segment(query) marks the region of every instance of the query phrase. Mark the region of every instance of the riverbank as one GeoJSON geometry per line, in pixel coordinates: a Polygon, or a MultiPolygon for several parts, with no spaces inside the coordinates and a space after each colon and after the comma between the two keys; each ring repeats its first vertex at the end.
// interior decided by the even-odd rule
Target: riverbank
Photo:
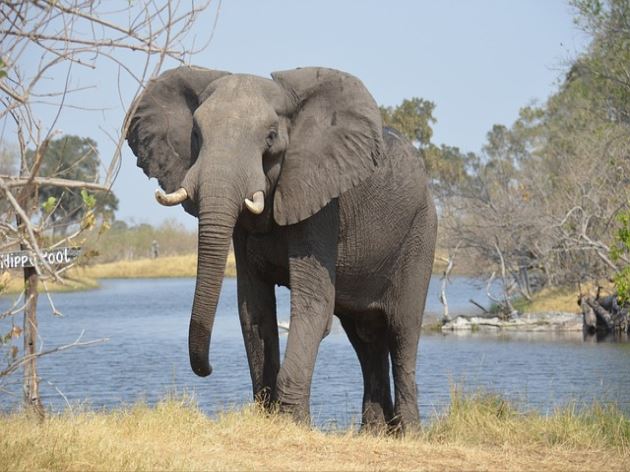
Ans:
{"type": "MultiPolygon", "coordinates": [[[[92,277],[78,277],[71,276],[65,278],[63,284],[55,282],[46,282],[46,288],[51,292],[73,292],[90,290],[98,288],[99,284],[98,280],[92,277]]],[[[4,283],[0,283],[0,296],[5,294],[10,295],[18,294],[22,292],[24,288],[24,282],[21,273],[17,272],[9,273],[5,272],[8,276],[4,276],[4,283]]]]}
{"type": "MultiPolygon", "coordinates": [[[[196,276],[197,260],[196,253],[187,255],[127,260],[101,264],[84,265],[71,269],[66,275],[68,282],[64,285],[52,283],[47,284],[48,291],[59,292],[89,290],[99,287],[99,280],[114,278],[180,278],[196,276]]],[[[577,296],[574,289],[546,289],[535,294],[532,302],[517,300],[513,303],[520,313],[578,313],[577,296]]],[[[425,330],[440,331],[442,327],[441,316],[441,307],[425,312],[424,326],[425,330]]],[[[23,288],[21,273],[13,270],[9,281],[3,293],[13,294],[21,292],[23,288]]],[[[230,253],[227,259],[225,273],[226,277],[236,277],[236,267],[234,254],[230,253]]],[[[449,297],[458,295],[449,293],[449,297]]],[[[475,308],[470,304],[471,311],[475,308]]],[[[539,323],[543,326],[549,323],[539,323]]]]}
{"type": "MultiPolygon", "coordinates": [[[[576,313],[580,311],[578,303],[578,296],[577,289],[573,287],[569,288],[559,288],[546,288],[534,294],[532,301],[528,301],[523,298],[519,299],[514,302],[515,309],[522,313],[549,312],[567,312],[576,313]]],[[[595,289],[589,284],[585,284],[583,288],[586,291],[595,289]]]]}
{"type": "Polygon", "coordinates": [[[348,431],[324,432],[295,424],[282,417],[265,415],[255,405],[210,419],[188,400],[175,399],[163,401],[153,408],[141,405],[126,409],[107,412],[77,411],[51,416],[42,425],[22,414],[0,416],[0,464],[8,470],[363,470],[626,470],[630,467],[630,421],[616,409],[596,405],[582,412],[567,408],[546,417],[535,413],[521,414],[511,405],[495,396],[479,395],[465,398],[455,394],[448,414],[437,418],[420,433],[403,438],[379,437],[348,431]]]}
{"type": "Polygon", "coordinates": [[[443,332],[454,332],[499,331],[544,332],[583,332],[583,318],[581,314],[566,312],[550,311],[552,312],[523,313],[507,320],[503,320],[495,316],[460,316],[441,325],[439,329],[443,332]]]}
{"type": "Polygon", "coordinates": [[[441,319],[437,319],[432,325],[434,331],[465,333],[471,331],[511,331],[534,332],[583,332],[583,317],[577,303],[577,295],[574,288],[546,288],[534,294],[531,301],[522,298],[514,301],[513,305],[520,314],[508,320],[501,320],[498,316],[488,313],[478,316],[463,316],[457,317],[446,323],[442,323],[441,319]]]}
{"type": "MultiPolygon", "coordinates": [[[[195,277],[197,269],[197,254],[188,254],[187,255],[128,260],[124,260],[102,264],[86,265],[75,268],[72,273],[80,277],[94,278],[98,279],[117,278],[166,278],[195,277]]],[[[236,274],[235,259],[233,253],[229,253],[227,261],[225,275],[233,278],[236,274]]]]}
{"type": "MultiPolygon", "coordinates": [[[[182,255],[153,258],[122,260],[114,262],[76,266],[66,274],[68,284],[48,283],[48,289],[53,292],[79,291],[97,288],[99,279],[120,278],[165,278],[196,277],[197,265],[197,257],[195,253],[182,255]]],[[[18,293],[23,289],[19,271],[13,271],[3,293],[18,293]]],[[[236,266],[234,253],[230,252],[227,259],[225,273],[225,277],[236,277],[236,266]]],[[[436,257],[436,267],[439,262],[436,257]]]]}
{"type": "MultiPolygon", "coordinates": [[[[192,253],[187,255],[162,257],[153,259],[148,258],[144,259],[124,260],[109,263],[78,266],[69,270],[66,276],[67,284],[47,283],[49,291],[54,292],[60,292],[77,291],[93,289],[99,286],[98,280],[112,278],[166,278],[195,277],[197,268],[197,255],[192,253]]],[[[23,288],[23,283],[19,272],[13,271],[7,281],[3,293],[12,294],[21,292],[23,288]]],[[[230,253],[227,260],[225,273],[225,277],[236,277],[236,267],[234,255],[230,253]]]]}
{"type": "MultiPolygon", "coordinates": [[[[187,255],[163,257],[152,259],[123,260],[115,262],[82,266],[72,271],[73,275],[95,279],[110,278],[156,278],[179,277],[195,277],[197,268],[197,254],[188,254],[187,255]]],[[[236,277],[236,266],[234,253],[230,252],[227,259],[225,273],[225,277],[236,277]]],[[[436,268],[439,260],[436,255],[436,268]]]]}

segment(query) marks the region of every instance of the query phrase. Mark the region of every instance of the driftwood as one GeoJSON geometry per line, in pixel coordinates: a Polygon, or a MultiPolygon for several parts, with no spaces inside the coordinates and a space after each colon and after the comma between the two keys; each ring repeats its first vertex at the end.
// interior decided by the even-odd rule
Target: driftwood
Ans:
{"type": "Polygon", "coordinates": [[[615,334],[630,333],[630,320],[629,307],[626,305],[620,305],[616,294],[604,297],[600,297],[598,292],[596,298],[580,296],[579,303],[582,310],[584,327],[585,331],[592,333],[611,333],[615,334]]]}
{"type": "Polygon", "coordinates": [[[471,298],[470,300],[469,298],[469,302],[477,307],[483,311],[483,313],[487,314],[491,313],[485,307],[471,298]]]}

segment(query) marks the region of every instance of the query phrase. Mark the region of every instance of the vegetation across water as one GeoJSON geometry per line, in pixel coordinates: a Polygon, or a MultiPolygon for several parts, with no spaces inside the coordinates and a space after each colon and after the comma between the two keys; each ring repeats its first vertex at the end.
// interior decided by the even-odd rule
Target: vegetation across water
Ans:
{"type": "Polygon", "coordinates": [[[178,398],[164,400],[154,407],[143,405],[108,412],[72,411],[49,417],[41,424],[23,414],[1,415],[0,464],[8,470],[331,470],[581,470],[589,469],[626,470],[630,467],[630,420],[614,408],[597,406],[581,412],[568,408],[546,416],[519,413],[514,407],[496,396],[478,395],[466,397],[455,393],[447,415],[438,417],[420,433],[402,438],[366,435],[350,431],[323,432],[295,424],[282,417],[266,415],[255,406],[223,414],[216,419],[207,418],[190,400],[178,398]]]}
{"type": "MultiPolygon", "coordinates": [[[[123,260],[112,262],[81,266],[74,268],[70,270],[64,284],[53,283],[49,282],[46,287],[51,291],[56,292],[87,290],[97,288],[99,279],[118,278],[157,278],[180,277],[196,277],[197,259],[196,254],[187,254],[185,255],[170,256],[158,258],[147,258],[131,260],[123,260]]],[[[19,273],[15,272],[6,278],[6,286],[2,293],[17,294],[23,289],[23,281],[19,273]]],[[[229,254],[226,266],[225,276],[236,277],[235,260],[233,254],[229,254]]]]}
{"type": "MultiPolygon", "coordinates": [[[[147,258],[132,260],[124,260],[81,267],[75,269],[73,273],[81,277],[101,279],[108,278],[155,278],[178,277],[196,277],[197,259],[196,254],[186,254],[184,255],[170,256],[155,258],[147,258]]],[[[232,277],[236,275],[234,254],[229,253],[226,267],[226,276],[232,277]]]]}
{"type": "MultiPolygon", "coordinates": [[[[155,258],[148,258],[123,260],[79,266],[70,270],[64,284],[48,282],[47,287],[50,292],[80,291],[98,288],[100,279],[119,278],[163,278],[196,277],[197,257],[195,253],[155,258]]],[[[572,288],[548,288],[534,294],[531,302],[524,299],[518,299],[514,304],[517,309],[522,312],[550,312],[554,311],[573,312],[580,311],[577,302],[577,291],[572,288]]],[[[2,294],[16,294],[23,290],[23,280],[20,274],[16,272],[10,273],[6,272],[4,277],[0,282],[3,287],[2,294]]],[[[229,253],[226,265],[225,276],[230,277],[236,277],[236,266],[233,253],[229,253]]],[[[434,267],[436,275],[442,268],[442,262],[438,253],[434,267]]],[[[458,274],[467,274],[466,270],[459,270],[458,274]]],[[[438,329],[442,325],[437,323],[438,329]]]]}

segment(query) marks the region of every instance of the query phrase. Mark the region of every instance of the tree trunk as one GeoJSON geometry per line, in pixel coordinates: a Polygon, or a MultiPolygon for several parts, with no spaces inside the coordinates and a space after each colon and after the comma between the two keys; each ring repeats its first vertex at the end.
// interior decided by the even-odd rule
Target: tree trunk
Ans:
{"type": "Polygon", "coordinates": [[[39,393],[39,380],[37,368],[37,353],[38,327],[37,312],[38,290],[38,275],[35,268],[24,268],[25,299],[26,303],[24,313],[24,323],[23,327],[24,345],[24,356],[29,358],[24,365],[23,394],[25,408],[39,418],[43,419],[45,414],[39,393]]]}
{"type": "MultiPolygon", "coordinates": [[[[24,343],[24,349],[23,356],[28,359],[24,364],[23,393],[24,406],[27,411],[42,420],[45,416],[45,411],[41,402],[39,391],[39,380],[37,368],[37,341],[39,336],[37,315],[38,285],[39,278],[36,268],[32,267],[23,268],[25,300],[23,329],[24,343]]],[[[22,188],[20,205],[30,219],[32,203],[36,195],[36,188],[32,186],[22,188]]],[[[18,227],[25,224],[18,215],[16,221],[18,227]]],[[[21,243],[21,249],[26,251],[30,248],[26,245],[21,243]]]]}

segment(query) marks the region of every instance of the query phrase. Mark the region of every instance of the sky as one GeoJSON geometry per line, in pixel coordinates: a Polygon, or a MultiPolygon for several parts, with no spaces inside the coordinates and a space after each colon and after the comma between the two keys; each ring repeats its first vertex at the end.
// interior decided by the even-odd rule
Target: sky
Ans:
{"type": "MultiPolygon", "coordinates": [[[[510,125],[516,119],[520,108],[533,102],[543,103],[557,88],[570,62],[588,45],[588,38],[573,25],[574,11],[565,0],[461,0],[381,1],[320,0],[311,2],[290,0],[223,0],[221,5],[215,0],[198,21],[193,32],[201,41],[208,38],[216,24],[209,47],[192,58],[191,63],[205,67],[269,77],[270,72],[304,66],[323,66],[343,70],[360,78],[380,105],[398,105],[404,98],[421,97],[436,103],[433,143],[460,147],[464,151],[478,152],[484,144],[486,134],[495,123],[510,125]]],[[[76,85],[94,85],[80,97],[81,106],[98,108],[107,102],[106,111],[88,113],[84,110],[69,110],[58,123],[63,132],[91,137],[97,141],[103,160],[108,161],[114,147],[107,134],[120,129],[128,103],[121,103],[112,71],[102,70],[96,79],[78,79],[76,85]]],[[[120,201],[117,217],[131,223],[157,224],[170,217],[190,228],[196,228],[196,220],[179,207],[163,208],[154,200],[155,180],[149,181],[136,164],[131,150],[125,145],[121,168],[113,188],[120,201]]]]}

